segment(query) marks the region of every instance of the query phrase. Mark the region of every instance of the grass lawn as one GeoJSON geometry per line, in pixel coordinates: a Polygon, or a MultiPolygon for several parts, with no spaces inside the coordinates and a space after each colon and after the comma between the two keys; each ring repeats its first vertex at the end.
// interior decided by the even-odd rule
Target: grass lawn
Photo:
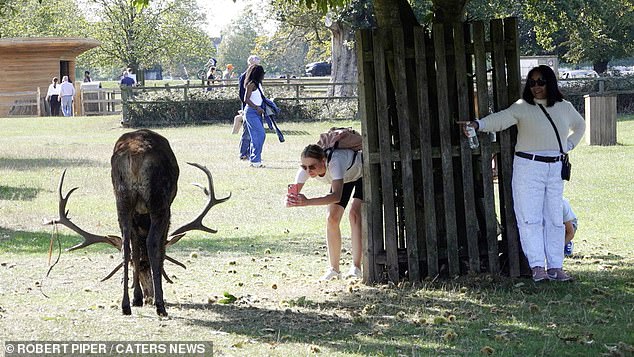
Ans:
{"type": "MultiPolygon", "coordinates": [[[[211,209],[204,224],[219,231],[216,235],[191,232],[167,253],[186,264],[186,270],[166,262],[166,271],[175,283],[163,286],[169,318],[157,318],[153,306],[133,307],[131,316],[120,315],[121,273],[106,282],[99,282],[119,261],[117,251],[108,246],[93,246],[74,252],[61,252],[60,260],[47,278],[49,238],[56,235],[65,249],[81,240],[63,226],[57,233],[41,222],[57,217],[57,184],[62,170],[67,169],[65,191],[78,185],[68,204],[72,221],[92,233],[119,234],[110,178],[109,158],[115,141],[126,130],[118,125],[119,117],[0,118],[0,340],[40,340],[213,341],[216,356],[290,356],[307,355],[342,356],[435,356],[440,355],[551,356],[634,355],[634,241],[632,173],[634,169],[634,118],[619,118],[617,146],[595,148],[582,144],[570,155],[573,166],[572,182],[566,183],[565,193],[579,219],[574,256],[565,260],[565,267],[578,280],[573,283],[534,284],[529,280],[487,275],[474,275],[419,284],[365,286],[353,281],[316,282],[326,267],[324,207],[284,208],[282,202],[287,186],[294,179],[300,151],[334,123],[281,123],[288,141],[280,144],[274,134],[268,134],[263,153],[266,168],[254,169],[237,159],[238,135],[230,135],[230,125],[219,125],[156,129],[170,141],[181,167],[180,189],[172,207],[172,224],[178,226],[197,215],[204,203],[204,195],[190,182],[205,182],[204,174],[184,162],[197,162],[207,166],[214,176],[216,196],[232,195],[230,200],[211,209]],[[234,303],[222,304],[225,291],[238,299],[234,303]]],[[[328,186],[309,181],[304,191],[310,196],[328,190],[328,186]]],[[[344,221],[344,271],[349,265],[349,228],[344,221]]]]}

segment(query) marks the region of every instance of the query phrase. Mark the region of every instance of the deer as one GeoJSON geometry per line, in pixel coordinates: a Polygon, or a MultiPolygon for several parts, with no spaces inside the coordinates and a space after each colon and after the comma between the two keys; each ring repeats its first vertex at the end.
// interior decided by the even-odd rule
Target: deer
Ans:
{"type": "Polygon", "coordinates": [[[61,175],[58,187],[59,203],[59,217],[46,223],[50,225],[62,224],[82,237],[83,241],[66,250],[72,251],[86,247],[96,243],[103,243],[115,246],[122,254],[122,262],[100,281],[106,281],[123,267],[123,295],[121,306],[123,315],[131,315],[129,292],[129,264],[133,267],[132,277],[133,295],[132,306],[143,306],[144,301],[149,304],[153,300],[158,316],[167,316],[163,294],[162,278],[172,284],[164,269],[165,259],[184,268],[184,264],[166,255],[166,249],[176,243],[189,231],[198,230],[209,233],[218,232],[203,225],[202,220],[212,207],[229,199],[232,194],[220,199],[215,196],[212,175],[206,167],[196,163],[187,163],[205,172],[208,182],[208,188],[198,184],[194,184],[202,189],[207,197],[207,202],[197,217],[168,234],[171,215],[171,204],[176,196],[179,173],[178,163],[167,139],[154,131],[142,129],[123,134],[115,144],[111,160],[111,176],[121,237],[114,235],[99,235],[85,231],[70,220],[66,206],[71,195],[78,187],[71,188],[67,194],[63,196],[63,186],[66,170],[61,175]]]}

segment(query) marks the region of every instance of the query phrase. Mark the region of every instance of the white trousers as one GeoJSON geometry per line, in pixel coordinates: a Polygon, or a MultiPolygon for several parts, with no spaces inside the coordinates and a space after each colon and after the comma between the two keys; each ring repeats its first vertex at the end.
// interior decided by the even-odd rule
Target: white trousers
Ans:
{"type": "Polygon", "coordinates": [[[565,230],[563,222],[563,181],[561,177],[561,162],[549,163],[535,161],[514,156],[512,187],[513,192],[514,206],[522,248],[531,268],[538,266],[550,268],[563,268],[565,230]]]}

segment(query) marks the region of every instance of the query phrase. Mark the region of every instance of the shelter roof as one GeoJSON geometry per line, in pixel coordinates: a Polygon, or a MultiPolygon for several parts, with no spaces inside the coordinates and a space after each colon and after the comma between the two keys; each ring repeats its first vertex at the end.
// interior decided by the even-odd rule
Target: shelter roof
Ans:
{"type": "Polygon", "coordinates": [[[99,46],[100,42],[94,39],[82,38],[50,37],[22,37],[20,38],[0,38],[0,52],[9,54],[19,52],[40,52],[44,51],[55,52],[61,52],[67,55],[76,56],[86,51],[99,46]]]}

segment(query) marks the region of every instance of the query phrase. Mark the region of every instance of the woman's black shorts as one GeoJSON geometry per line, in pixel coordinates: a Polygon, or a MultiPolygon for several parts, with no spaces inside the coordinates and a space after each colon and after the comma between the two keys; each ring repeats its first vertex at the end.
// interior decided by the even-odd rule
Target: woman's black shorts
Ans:
{"type": "Polygon", "coordinates": [[[351,196],[358,199],[363,200],[363,190],[362,177],[357,180],[352,182],[344,183],[343,188],[342,195],[340,200],[337,204],[345,209],[349,201],[351,196]],[[353,190],[354,190],[354,194],[352,195],[353,190]]]}

